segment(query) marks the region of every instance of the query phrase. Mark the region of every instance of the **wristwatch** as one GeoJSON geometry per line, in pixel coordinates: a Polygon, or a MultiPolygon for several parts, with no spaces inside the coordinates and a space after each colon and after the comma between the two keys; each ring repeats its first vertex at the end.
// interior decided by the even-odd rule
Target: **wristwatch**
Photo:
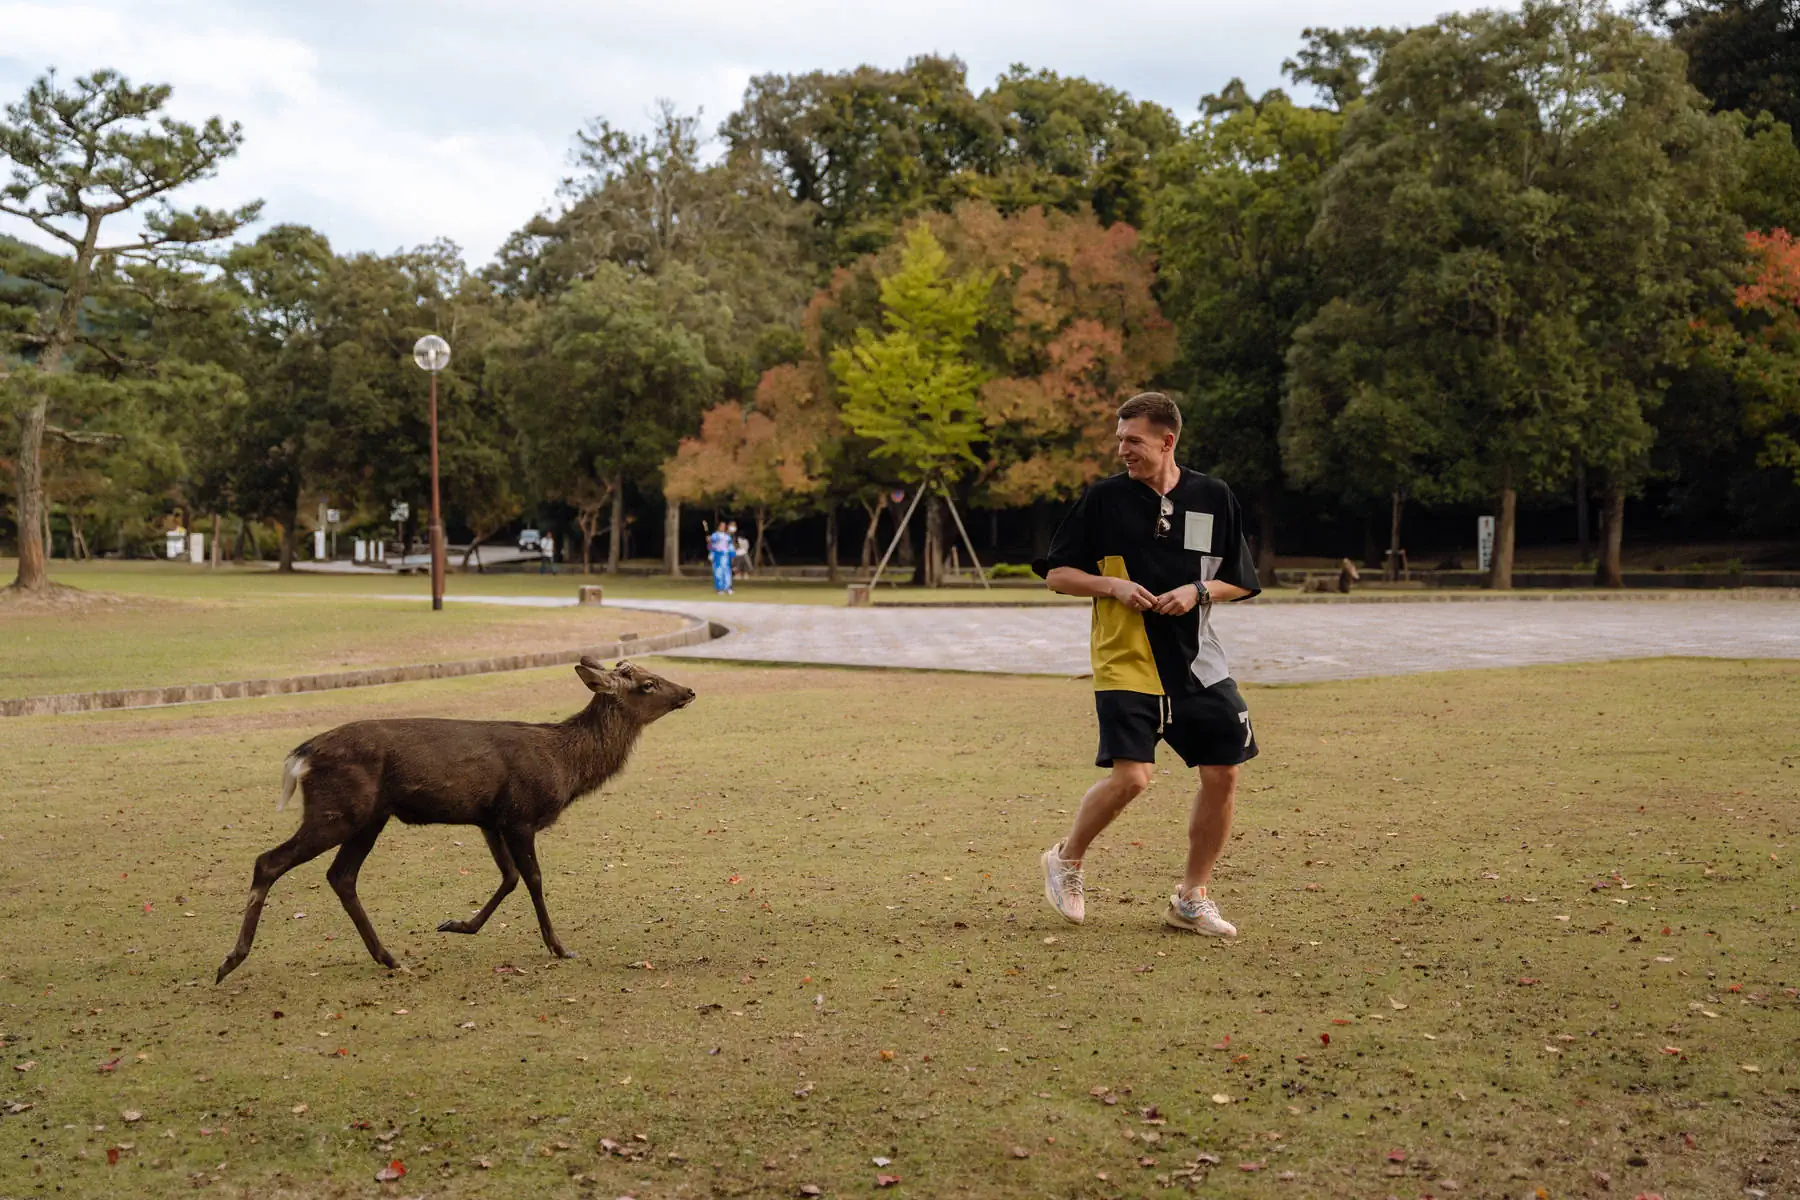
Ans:
{"type": "Polygon", "coordinates": [[[1209,607],[1214,602],[1204,580],[1194,580],[1193,585],[1197,588],[1198,596],[1197,606],[1202,607],[1209,607]]]}

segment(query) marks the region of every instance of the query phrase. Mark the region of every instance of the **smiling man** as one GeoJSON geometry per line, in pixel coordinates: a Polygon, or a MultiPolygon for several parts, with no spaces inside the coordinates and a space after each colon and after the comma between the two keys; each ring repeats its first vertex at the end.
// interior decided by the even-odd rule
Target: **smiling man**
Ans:
{"type": "Polygon", "coordinates": [[[1046,898],[1068,921],[1085,920],[1083,862],[1089,844],[1150,784],[1157,740],[1162,740],[1200,775],[1190,820],[1185,874],[1164,915],[1167,924],[1205,934],[1232,937],[1237,933],[1207,893],[1212,871],[1228,836],[1240,764],[1258,754],[1249,712],[1235,685],[1210,620],[1212,603],[1245,599],[1260,592],[1236,497],[1222,481],[1178,465],[1174,455],[1182,424],[1178,407],[1162,393],[1141,393],[1117,411],[1118,454],[1126,471],[1091,484],[1057,530],[1047,558],[1032,564],[1054,592],[1093,598],[1091,651],[1099,728],[1097,764],[1111,772],[1087,791],[1066,838],[1042,854],[1046,898]]]}

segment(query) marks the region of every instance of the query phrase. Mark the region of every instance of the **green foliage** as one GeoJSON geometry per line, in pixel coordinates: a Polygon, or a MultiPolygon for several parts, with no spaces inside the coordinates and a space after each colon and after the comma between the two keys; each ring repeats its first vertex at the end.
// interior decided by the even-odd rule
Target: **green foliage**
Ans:
{"type": "Polygon", "coordinates": [[[1721,110],[1736,110],[1751,118],[1764,111],[1791,128],[1800,123],[1800,16],[1791,0],[1648,0],[1645,6],[1649,14],[1669,31],[1675,44],[1687,57],[1689,80],[1721,110]]]}
{"type": "Polygon", "coordinates": [[[1435,456],[1423,469],[1446,494],[1481,478],[1491,487],[1546,488],[1561,483],[1576,458],[1628,478],[1641,469],[1651,433],[1647,420],[1688,318],[1722,286],[1736,224],[1724,206],[1736,161],[1730,123],[1708,115],[1671,47],[1605,10],[1530,2],[1518,14],[1491,12],[1449,17],[1411,33],[1388,50],[1365,101],[1348,117],[1342,159],[1329,178],[1312,245],[1323,257],[1336,299],[1295,339],[1286,438],[1294,456],[1289,468],[1303,483],[1320,481],[1329,462],[1376,492],[1398,486],[1408,466],[1367,450],[1366,440],[1325,433],[1358,407],[1374,416],[1378,443],[1435,456]]]}
{"type": "Polygon", "coordinates": [[[953,480],[980,461],[973,448],[985,430],[977,402],[984,373],[968,356],[965,347],[975,332],[992,279],[987,276],[948,277],[948,256],[931,230],[918,225],[908,233],[899,268],[879,281],[885,334],[859,328],[854,343],[831,353],[831,369],[845,395],[842,418],[854,432],[875,442],[872,455],[892,462],[906,481],[953,480]]]}
{"type": "MultiPolygon", "coordinates": [[[[1246,495],[1265,531],[1272,527],[1274,497],[1283,483],[1279,433],[1287,354],[1296,329],[1314,316],[1322,299],[1321,279],[1306,241],[1319,209],[1321,179],[1335,160],[1343,118],[1335,112],[1298,106],[1278,90],[1254,100],[1236,79],[1220,94],[1204,98],[1202,118],[1181,142],[1157,158],[1158,187],[1147,237],[1158,256],[1164,309],[1180,331],[1180,358],[1172,380],[1186,399],[1183,449],[1194,466],[1220,475],[1246,495]]],[[[1258,546],[1265,559],[1273,548],[1258,546]]]]}

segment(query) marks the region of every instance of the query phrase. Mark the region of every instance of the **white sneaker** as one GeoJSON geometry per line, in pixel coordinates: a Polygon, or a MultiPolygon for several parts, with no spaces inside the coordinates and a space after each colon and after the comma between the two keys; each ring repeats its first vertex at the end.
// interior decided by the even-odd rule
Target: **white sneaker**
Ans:
{"type": "Polygon", "coordinates": [[[1044,892],[1047,900],[1065,919],[1077,924],[1083,923],[1085,914],[1084,885],[1080,860],[1068,861],[1061,856],[1062,842],[1044,851],[1041,859],[1044,875],[1044,892]]]}
{"type": "Polygon", "coordinates": [[[1201,888],[1194,897],[1184,897],[1179,889],[1171,898],[1164,916],[1165,923],[1173,927],[1209,935],[1229,938],[1237,936],[1237,927],[1223,919],[1214,900],[1201,888]]]}

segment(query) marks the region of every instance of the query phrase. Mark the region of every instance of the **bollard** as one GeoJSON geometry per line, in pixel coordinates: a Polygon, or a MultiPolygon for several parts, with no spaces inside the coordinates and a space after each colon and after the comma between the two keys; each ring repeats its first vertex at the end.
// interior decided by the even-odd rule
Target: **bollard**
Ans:
{"type": "Polygon", "coordinates": [[[583,605],[598,605],[603,603],[603,585],[581,585],[578,590],[578,604],[583,605]]]}
{"type": "Polygon", "coordinates": [[[847,586],[847,606],[870,606],[872,602],[871,588],[868,583],[852,583],[847,586]]]}

